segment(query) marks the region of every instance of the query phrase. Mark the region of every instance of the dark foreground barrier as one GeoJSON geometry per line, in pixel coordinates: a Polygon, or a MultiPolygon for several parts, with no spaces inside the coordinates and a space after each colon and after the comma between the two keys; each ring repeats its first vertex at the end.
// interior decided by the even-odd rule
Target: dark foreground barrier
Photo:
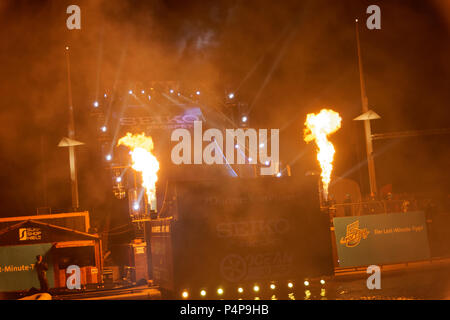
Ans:
{"type": "Polygon", "coordinates": [[[317,181],[313,178],[306,178],[300,181],[289,178],[265,178],[263,179],[234,179],[218,182],[193,182],[179,183],[175,184],[174,200],[164,205],[164,211],[160,214],[166,218],[160,218],[151,222],[151,248],[154,280],[164,290],[174,293],[176,298],[187,297],[196,299],[207,293],[211,298],[235,296],[241,291],[263,288],[268,288],[270,284],[285,286],[292,282],[305,280],[315,276],[331,275],[333,271],[328,215],[320,212],[317,191],[317,181]]]}

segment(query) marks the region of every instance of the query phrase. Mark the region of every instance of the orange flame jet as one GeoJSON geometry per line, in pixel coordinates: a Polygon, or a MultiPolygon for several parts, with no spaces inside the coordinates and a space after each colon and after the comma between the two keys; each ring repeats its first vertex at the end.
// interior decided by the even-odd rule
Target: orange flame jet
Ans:
{"type": "Polygon", "coordinates": [[[156,158],[152,153],[154,147],[153,142],[151,137],[146,137],[144,133],[133,135],[129,132],[119,140],[117,145],[123,145],[129,147],[131,151],[132,161],[132,168],[136,171],[142,173],[142,185],[146,191],[147,199],[153,210],[157,209],[153,207],[156,202],[156,183],[158,179],[157,173],[159,170],[159,163],[156,158]]]}
{"type": "Polygon", "coordinates": [[[317,114],[311,113],[307,115],[304,132],[304,140],[308,143],[314,140],[318,148],[317,159],[319,162],[322,172],[321,174],[325,199],[328,199],[328,188],[333,167],[333,160],[335,152],[333,144],[328,140],[328,136],[338,130],[341,126],[341,122],[342,120],[338,113],[329,109],[323,109],[317,114]]]}

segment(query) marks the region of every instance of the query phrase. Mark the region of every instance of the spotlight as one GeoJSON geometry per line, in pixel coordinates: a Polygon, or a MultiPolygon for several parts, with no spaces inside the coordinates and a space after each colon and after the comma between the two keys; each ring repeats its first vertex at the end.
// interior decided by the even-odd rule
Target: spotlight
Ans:
{"type": "Polygon", "coordinates": [[[309,286],[309,281],[305,280],[304,283],[305,286],[309,286]]]}
{"type": "Polygon", "coordinates": [[[252,158],[250,156],[248,159],[249,162],[252,162],[252,158]]]}
{"type": "Polygon", "coordinates": [[[138,211],[140,207],[138,203],[136,203],[133,205],[133,209],[137,211],[137,209],[138,211]]]}
{"type": "Polygon", "coordinates": [[[265,165],[267,166],[271,163],[268,161],[269,160],[265,161],[265,165]]]}
{"type": "Polygon", "coordinates": [[[235,148],[238,149],[239,147],[238,143],[237,145],[236,143],[235,148]]]}
{"type": "Polygon", "coordinates": [[[218,294],[221,295],[223,294],[224,290],[221,288],[220,287],[217,291],[218,294]]]}
{"type": "Polygon", "coordinates": [[[119,183],[123,180],[122,179],[121,177],[117,177],[116,180],[117,183],[119,183]]]}
{"type": "Polygon", "coordinates": [[[143,90],[140,92],[143,94],[146,92],[143,90]]]}
{"type": "Polygon", "coordinates": [[[260,288],[258,285],[255,285],[253,288],[254,291],[257,292],[261,289],[260,288]]]}
{"type": "Polygon", "coordinates": [[[325,284],[325,280],[321,279],[320,282],[323,286],[325,284]]]}
{"type": "Polygon", "coordinates": [[[293,283],[291,282],[289,282],[288,285],[289,288],[293,288],[293,283]]]}
{"type": "Polygon", "coordinates": [[[239,293],[243,293],[243,291],[244,291],[242,287],[239,287],[238,290],[239,293]]]}
{"type": "Polygon", "coordinates": [[[234,97],[234,93],[229,93],[228,96],[229,99],[233,99],[234,97]]]}
{"type": "Polygon", "coordinates": [[[196,91],[196,94],[199,95],[200,95],[200,91],[196,91]]]}
{"type": "Polygon", "coordinates": [[[179,92],[176,94],[179,96],[181,96],[181,93],[179,92]]]}
{"type": "Polygon", "coordinates": [[[265,147],[264,146],[264,143],[260,143],[259,146],[261,148],[265,147]]]}
{"type": "Polygon", "coordinates": [[[105,157],[107,161],[109,161],[113,158],[112,157],[109,153],[108,155],[105,156],[107,157],[105,157]]]}
{"type": "Polygon", "coordinates": [[[245,122],[243,123],[247,122],[248,119],[247,116],[243,116],[241,120],[243,121],[241,122],[245,122]]]}
{"type": "Polygon", "coordinates": [[[99,105],[98,101],[95,101],[93,104],[93,106],[97,108],[99,105]]]}
{"type": "Polygon", "coordinates": [[[281,177],[282,173],[281,175],[281,172],[278,172],[276,176],[279,177],[281,177]]]}
{"type": "Polygon", "coordinates": [[[182,293],[182,297],[186,299],[189,295],[187,291],[183,291],[182,293]]]}
{"type": "Polygon", "coordinates": [[[133,92],[132,90],[128,90],[130,91],[128,92],[130,95],[134,93],[133,92]]]}
{"type": "Polygon", "coordinates": [[[171,94],[175,92],[174,91],[173,89],[170,89],[170,92],[171,94]]]}
{"type": "Polygon", "coordinates": [[[271,284],[270,287],[270,289],[275,290],[276,288],[275,284],[271,284]]]}
{"type": "Polygon", "coordinates": [[[151,100],[151,96],[149,94],[148,99],[149,100],[151,100]]]}
{"type": "Polygon", "coordinates": [[[107,98],[107,94],[105,92],[104,97],[105,98],[107,98]]]}
{"type": "Polygon", "coordinates": [[[102,126],[101,129],[102,132],[106,132],[107,131],[107,127],[106,126],[102,126]]]}
{"type": "Polygon", "coordinates": [[[206,291],[205,290],[201,290],[200,295],[202,296],[206,296],[206,291]]]}

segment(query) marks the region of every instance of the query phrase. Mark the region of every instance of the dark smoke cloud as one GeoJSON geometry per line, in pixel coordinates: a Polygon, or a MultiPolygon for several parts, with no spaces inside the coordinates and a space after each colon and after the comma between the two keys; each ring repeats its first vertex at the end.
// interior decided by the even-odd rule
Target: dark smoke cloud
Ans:
{"type": "MultiPolygon", "coordinates": [[[[111,190],[106,187],[109,177],[101,162],[95,141],[97,127],[90,116],[93,101],[106,91],[110,94],[117,80],[121,85],[156,80],[181,80],[194,85],[201,84],[216,94],[219,102],[226,91],[238,89],[239,98],[252,105],[251,126],[281,129],[282,160],[285,164],[299,158],[293,165],[293,173],[300,174],[316,166],[312,146],[303,143],[302,130],[306,114],[327,107],[337,110],[344,117],[343,128],[331,138],[336,144],[336,175],[346,172],[363,158],[362,127],[351,120],[360,113],[361,108],[354,27],[354,17],[366,20],[365,8],[371,4],[379,4],[382,10],[382,30],[371,31],[361,27],[361,44],[370,106],[383,117],[372,125],[374,132],[380,132],[448,127],[449,76],[448,7],[445,1],[426,2],[406,1],[273,1],[127,1],[123,0],[83,1],[0,1],[0,67],[2,71],[0,80],[1,160],[1,201],[4,205],[1,215],[29,214],[44,203],[43,162],[46,172],[48,205],[57,208],[70,207],[70,192],[67,150],[56,147],[59,139],[67,134],[67,90],[64,46],[70,45],[73,99],[76,116],[77,139],[88,143],[78,149],[81,206],[104,216],[111,190]],[[70,31],[65,27],[66,6],[77,3],[82,9],[82,30],[70,31]]],[[[377,161],[379,184],[394,183],[399,189],[424,183],[441,184],[448,180],[448,173],[441,175],[449,158],[448,136],[436,136],[431,139],[402,140],[386,150],[377,161]],[[419,174],[425,163],[428,172],[419,174]]],[[[366,167],[350,176],[358,181],[362,175],[365,187],[366,167]]],[[[376,142],[375,148],[384,149],[387,142],[376,142]]]]}

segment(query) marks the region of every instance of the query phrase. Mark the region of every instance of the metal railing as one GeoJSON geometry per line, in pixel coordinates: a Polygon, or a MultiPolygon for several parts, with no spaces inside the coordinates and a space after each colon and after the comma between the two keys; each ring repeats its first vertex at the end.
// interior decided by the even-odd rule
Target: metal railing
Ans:
{"type": "Polygon", "coordinates": [[[404,212],[413,211],[414,208],[409,200],[371,200],[373,201],[368,201],[353,203],[343,203],[339,204],[335,203],[331,203],[328,208],[330,215],[334,217],[357,216],[363,215],[376,214],[399,212],[404,212]]]}

